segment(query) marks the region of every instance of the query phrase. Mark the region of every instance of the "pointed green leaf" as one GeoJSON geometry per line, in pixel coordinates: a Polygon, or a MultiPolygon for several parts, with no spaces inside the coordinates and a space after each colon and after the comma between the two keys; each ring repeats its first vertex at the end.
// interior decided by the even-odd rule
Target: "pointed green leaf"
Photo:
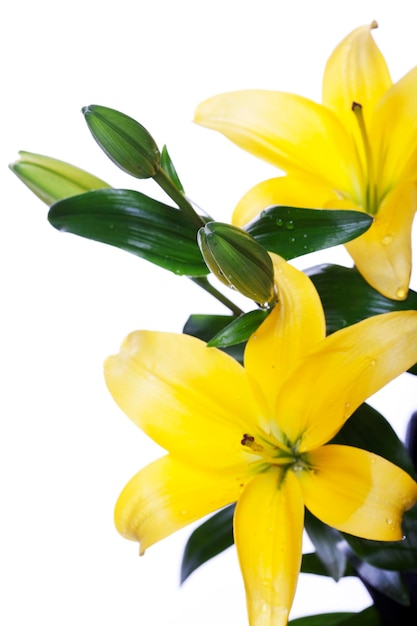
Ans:
{"type": "Polygon", "coordinates": [[[326,316],[327,332],[332,333],[339,329],[375,315],[392,311],[411,310],[417,310],[417,293],[410,290],[407,298],[402,301],[388,299],[375,290],[366,282],[355,268],[348,268],[331,264],[324,264],[307,269],[306,273],[314,283],[322,301],[326,316]]]}
{"type": "MultiPolygon", "coordinates": [[[[216,315],[192,314],[188,319],[182,331],[186,334],[194,336],[207,342],[220,332],[236,319],[233,315],[216,315]]],[[[235,345],[229,346],[221,349],[237,360],[238,362],[243,363],[243,354],[245,345],[243,342],[235,345]]]]}
{"type": "MultiPolygon", "coordinates": [[[[322,560],[318,557],[316,552],[312,553],[307,553],[302,555],[301,572],[307,574],[313,574],[328,577],[329,573],[323,564],[322,560]]],[[[356,576],[355,572],[348,562],[343,576],[356,576]]]]}
{"type": "Polygon", "coordinates": [[[109,185],[100,179],[77,167],[60,160],[37,154],[24,151],[19,151],[19,160],[9,166],[10,168],[27,187],[38,197],[49,206],[59,200],[84,193],[88,191],[105,188],[109,188],[109,185]]]}
{"type": "MultiPolygon", "coordinates": [[[[354,556],[349,558],[354,569],[355,568],[357,575],[372,595],[374,590],[393,601],[396,604],[402,607],[406,607],[410,605],[410,594],[406,583],[400,572],[385,570],[374,566],[358,558],[354,556]]],[[[373,601],[377,602],[375,596],[373,601]]]]}
{"type": "Polygon", "coordinates": [[[266,318],[270,310],[258,309],[243,314],[236,318],[229,324],[214,336],[208,343],[209,346],[222,347],[226,347],[238,344],[247,341],[251,335],[255,332],[260,325],[266,318]]]}
{"type": "Polygon", "coordinates": [[[98,105],[90,105],[82,109],[87,124],[95,140],[111,160],[124,171],[139,179],[152,177],[158,170],[160,166],[160,155],[159,150],[154,140],[148,131],[134,119],[114,109],[98,105]]]}
{"type": "Polygon", "coordinates": [[[336,581],[345,575],[347,563],[347,558],[343,551],[340,551],[338,547],[342,538],[341,534],[337,531],[319,520],[311,513],[306,508],[305,515],[305,528],[316,550],[318,556],[322,562],[329,575],[336,581]]]}
{"type": "Polygon", "coordinates": [[[150,198],[136,191],[111,189],[90,192],[82,195],[60,201],[51,207],[48,217],[51,224],[59,230],[69,232],[123,249],[177,274],[196,276],[206,275],[208,271],[197,245],[195,230],[180,211],[150,198]]]}
{"type": "Polygon", "coordinates": [[[351,240],[364,233],[371,225],[373,218],[364,212],[323,209],[309,209],[281,206],[276,206],[265,210],[244,229],[270,252],[274,252],[288,260],[315,251],[341,244],[351,240]]]}
{"type": "Polygon", "coordinates": [[[185,581],[191,573],[201,565],[234,544],[233,531],[233,518],[235,505],[230,505],[212,516],[192,533],[185,547],[181,568],[181,584],[185,581]]]}
{"type": "Polygon", "coordinates": [[[309,616],[291,620],[289,623],[290,626],[384,626],[375,607],[372,606],[359,613],[335,613],[309,616]]]}
{"type": "Polygon", "coordinates": [[[164,145],[162,149],[161,156],[161,166],[168,176],[173,183],[174,183],[178,190],[184,193],[184,189],[181,182],[179,178],[175,167],[171,159],[166,146],[164,145]]]}

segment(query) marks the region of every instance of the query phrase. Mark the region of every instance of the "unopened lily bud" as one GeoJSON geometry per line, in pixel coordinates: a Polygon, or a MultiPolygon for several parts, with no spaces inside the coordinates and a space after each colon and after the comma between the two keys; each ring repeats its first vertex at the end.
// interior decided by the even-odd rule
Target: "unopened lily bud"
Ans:
{"type": "Polygon", "coordinates": [[[87,124],[94,138],[106,154],[116,165],[129,174],[140,179],[152,177],[158,170],[160,166],[160,152],[154,140],[148,131],[140,124],[132,118],[114,109],[97,105],[90,105],[82,109],[87,124]]]}
{"type": "Polygon", "coordinates": [[[267,251],[242,229],[226,224],[212,221],[208,223],[198,231],[198,243],[205,262],[211,271],[224,284],[235,289],[247,297],[262,305],[266,305],[272,302],[275,298],[272,261],[267,251]]]}
{"type": "Polygon", "coordinates": [[[83,170],[66,162],[30,152],[19,151],[19,160],[9,165],[10,168],[27,187],[38,197],[49,206],[60,200],[82,194],[86,192],[110,187],[107,183],[83,170]]]}

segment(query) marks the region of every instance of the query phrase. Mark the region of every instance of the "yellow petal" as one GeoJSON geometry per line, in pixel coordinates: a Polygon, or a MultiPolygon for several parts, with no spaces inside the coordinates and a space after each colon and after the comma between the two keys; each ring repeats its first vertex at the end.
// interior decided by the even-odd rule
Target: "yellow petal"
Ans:
{"type": "Polygon", "coordinates": [[[261,213],[261,211],[271,206],[276,206],[280,205],[304,208],[314,208],[325,207],[334,197],[332,190],[327,186],[320,183],[312,179],[303,178],[294,176],[283,176],[264,181],[254,187],[245,194],[239,202],[234,211],[232,218],[232,223],[238,226],[243,226],[247,224],[261,213]]]}
{"type": "MultiPolygon", "coordinates": [[[[244,360],[246,370],[262,391],[268,405],[267,415],[273,415],[277,393],[296,362],[325,338],[325,320],[321,301],[311,280],[302,272],[294,268],[278,255],[271,254],[274,267],[274,278],[278,291],[278,304],[249,340],[245,349],[244,360]]],[[[262,424],[267,429],[268,425],[262,424]]]]}
{"type": "Polygon", "coordinates": [[[369,134],[371,143],[376,161],[376,169],[378,177],[378,185],[382,193],[388,191],[393,185],[408,181],[417,181],[417,67],[408,73],[385,94],[375,112],[369,134]]]}
{"type": "Polygon", "coordinates": [[[283,479],[281,471],[273,470],[255,477],[247,486],[238,502],[235,515],[235,541],[245,585],[250,626],[285,626],[295,593],[301,561],[304,508],[301,490],[293,474],[289,471],[283,479]]]}
{"type": "Polygon", "coordinates": [[[247,375],[243,367],[226,354],[214,348],[208,348],[204,342],[187,335],[146,331],[138,331],[129,335],[123,344],[119,354],[108,359],[105,364],[105,376],[107,385],[116,402],[125,413],[131,419],[159,445],[201,466],[212,467],[230,467],[241,463],[245,453],[240,442],[243,434],[252,430],[260,409],[251,394],[247,375]]]}
{"type": "Polygon", "coordinates": [[[358,125],[352,110],[352,102],[361,103],[366,124],[368,124],[377,103],[386,91],[391,87],[392,83],[389,72],[384,58],[371,35],[371,29],[377,27],[375,22],[370,25],[359,27],[347,36],[336,48],[331,55],[326,65],[323,82],[323,103],[334,111],[347,129],[356,137],[359,146],[363,143],[359,135],[358,125]]]}
{"type": "Polygon", "coordinates": [[[140,542],[141,555],[150,546],[188,524],[224,506],[236,501],[248,479],[247,474],[240,475],[224,471],[220,472],[205,472],[189,466],[168,455],[148,465],[132,478],[120,495],[115,507],[115,523],[119,532],[128,539],[140,542]]]}
{"type": "Polygon", "coordinates": [[[313,449],[329,441],[359,405],[390,381],[417,362],[417,311],[404,311],[378,315],[343,329],[329,336],[295,368],[285,382],[277,399],[276,412],[278,424],[294,445],[298,442],[298,450],[302,452],[313,449]]]}
{"type": "Polygon", "coordinates": [[[314,470],[298,472],[298,476],[303,492],[306,506],[316,517],[339,530],[367,539],[386,541],[393,541],[402,539],[401,525],[403,513],[412,507],[417,500],[417,484],[407,473],[388,461],[367,451],[345,446],[328,445],[308,453],[308,460],[314,470]]]}
{"type": "Polygon", "coordinates": [[[411,233],[414,216],[417,206],[417,189],[414,183],[406,183],[393,189],[383,202],[369,230],[361,236],[345,245],[360,272],[369,284],[386,297],[397,300],[402,300],[406,298],[408,291],[411,269],[411,233]]]}
{"type": "Polygon", "coordinates": [[[352,181],[356,181],[359,164],[353,143],[336,117],[329,109],[300,96],[286,93],[261,90],[248,90],[228,93],[210,98],[199,105],[195,114],[195,122],[220,132],[243,149],[289,173],[296,173],[312,177],[334,189],[353,195],[360,193],[360,189],[352,191],[352,181]]]}

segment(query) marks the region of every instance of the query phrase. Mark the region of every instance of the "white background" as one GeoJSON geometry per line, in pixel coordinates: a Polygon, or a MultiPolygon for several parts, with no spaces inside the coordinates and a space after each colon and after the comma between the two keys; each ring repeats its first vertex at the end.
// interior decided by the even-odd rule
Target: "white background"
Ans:
{"type": "MultiPolygon", "coordinates": [[[[238,0],[80,1],[23,0],[3,5],[1,18],[2,108],[0,119],[1,183],[1,412],[0,623],[10,626],[41,624],[45,626],[101,626],[246,625],[243,588],[233,548],[194,574],[181,589],[178,583],[180,559],[190,528],[167,539],[139,558],[136,545],[119,537],[113,526],[113,506],[122,487],[137,470],[159,455],[159,450],[116,408],[103,383],[102,360],[117,349],[124,335],[136,328],[180,331],[190,312],[227,312],[193,284],[118,250],[55,231],[46,221],[47,209],[6,168],[21,149],[45,154],[79,165],[115,186],[134,188],[163,199],[154,181],[136,181],[121,172],[105,157],[91,137],[79,109],[86,104],[100,104],[118,109],[137,119],[151,131],[160,146],[166,142],[189,196],[220,220],[228,220],[235,203],[250,186],[272,175],[274,169],[235,148],[219,135],[192,124],[193,110],[200,101],[219,92],[250,87],[286,90],[320,100],[323,65],[336,44],[355,27],[376,19],[381,27],[373,33],[388,62],[395,81],[417,63],[413,1],[238,0]]],[[[331,610],[362,609],[370,602],[361,586],[301,576],[292,616],[331,610]]],[[[417,404],[413,378],[405,374],[375,400],[402,436],[407,418],[417,404]]],[[[343,250],[303,260],[304,267],[323,261],[351,262],[343,250]]]]}

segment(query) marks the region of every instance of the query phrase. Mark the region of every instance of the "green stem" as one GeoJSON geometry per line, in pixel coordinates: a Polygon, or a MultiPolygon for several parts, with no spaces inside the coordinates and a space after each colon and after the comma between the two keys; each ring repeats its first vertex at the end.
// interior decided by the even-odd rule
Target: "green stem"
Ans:
{"type": "Polygon", "coordinates": [[[192,277],[190,279],[214,297],[232,311],[233,314],[237,316],[243,314],[243,311],[236,305],[214,287],[210,283],[207,278],[201,277],[192,277]]]}
{"type": "Polygon", "coordinates": [[[153,176],[154,179],[168,195],[188,217],[190,220],[196,227],[198,229],[204,226],[204,221],[201,216],[199,216],[184,195],[175,185],[163,169],[159,168],[153,176]]]}

